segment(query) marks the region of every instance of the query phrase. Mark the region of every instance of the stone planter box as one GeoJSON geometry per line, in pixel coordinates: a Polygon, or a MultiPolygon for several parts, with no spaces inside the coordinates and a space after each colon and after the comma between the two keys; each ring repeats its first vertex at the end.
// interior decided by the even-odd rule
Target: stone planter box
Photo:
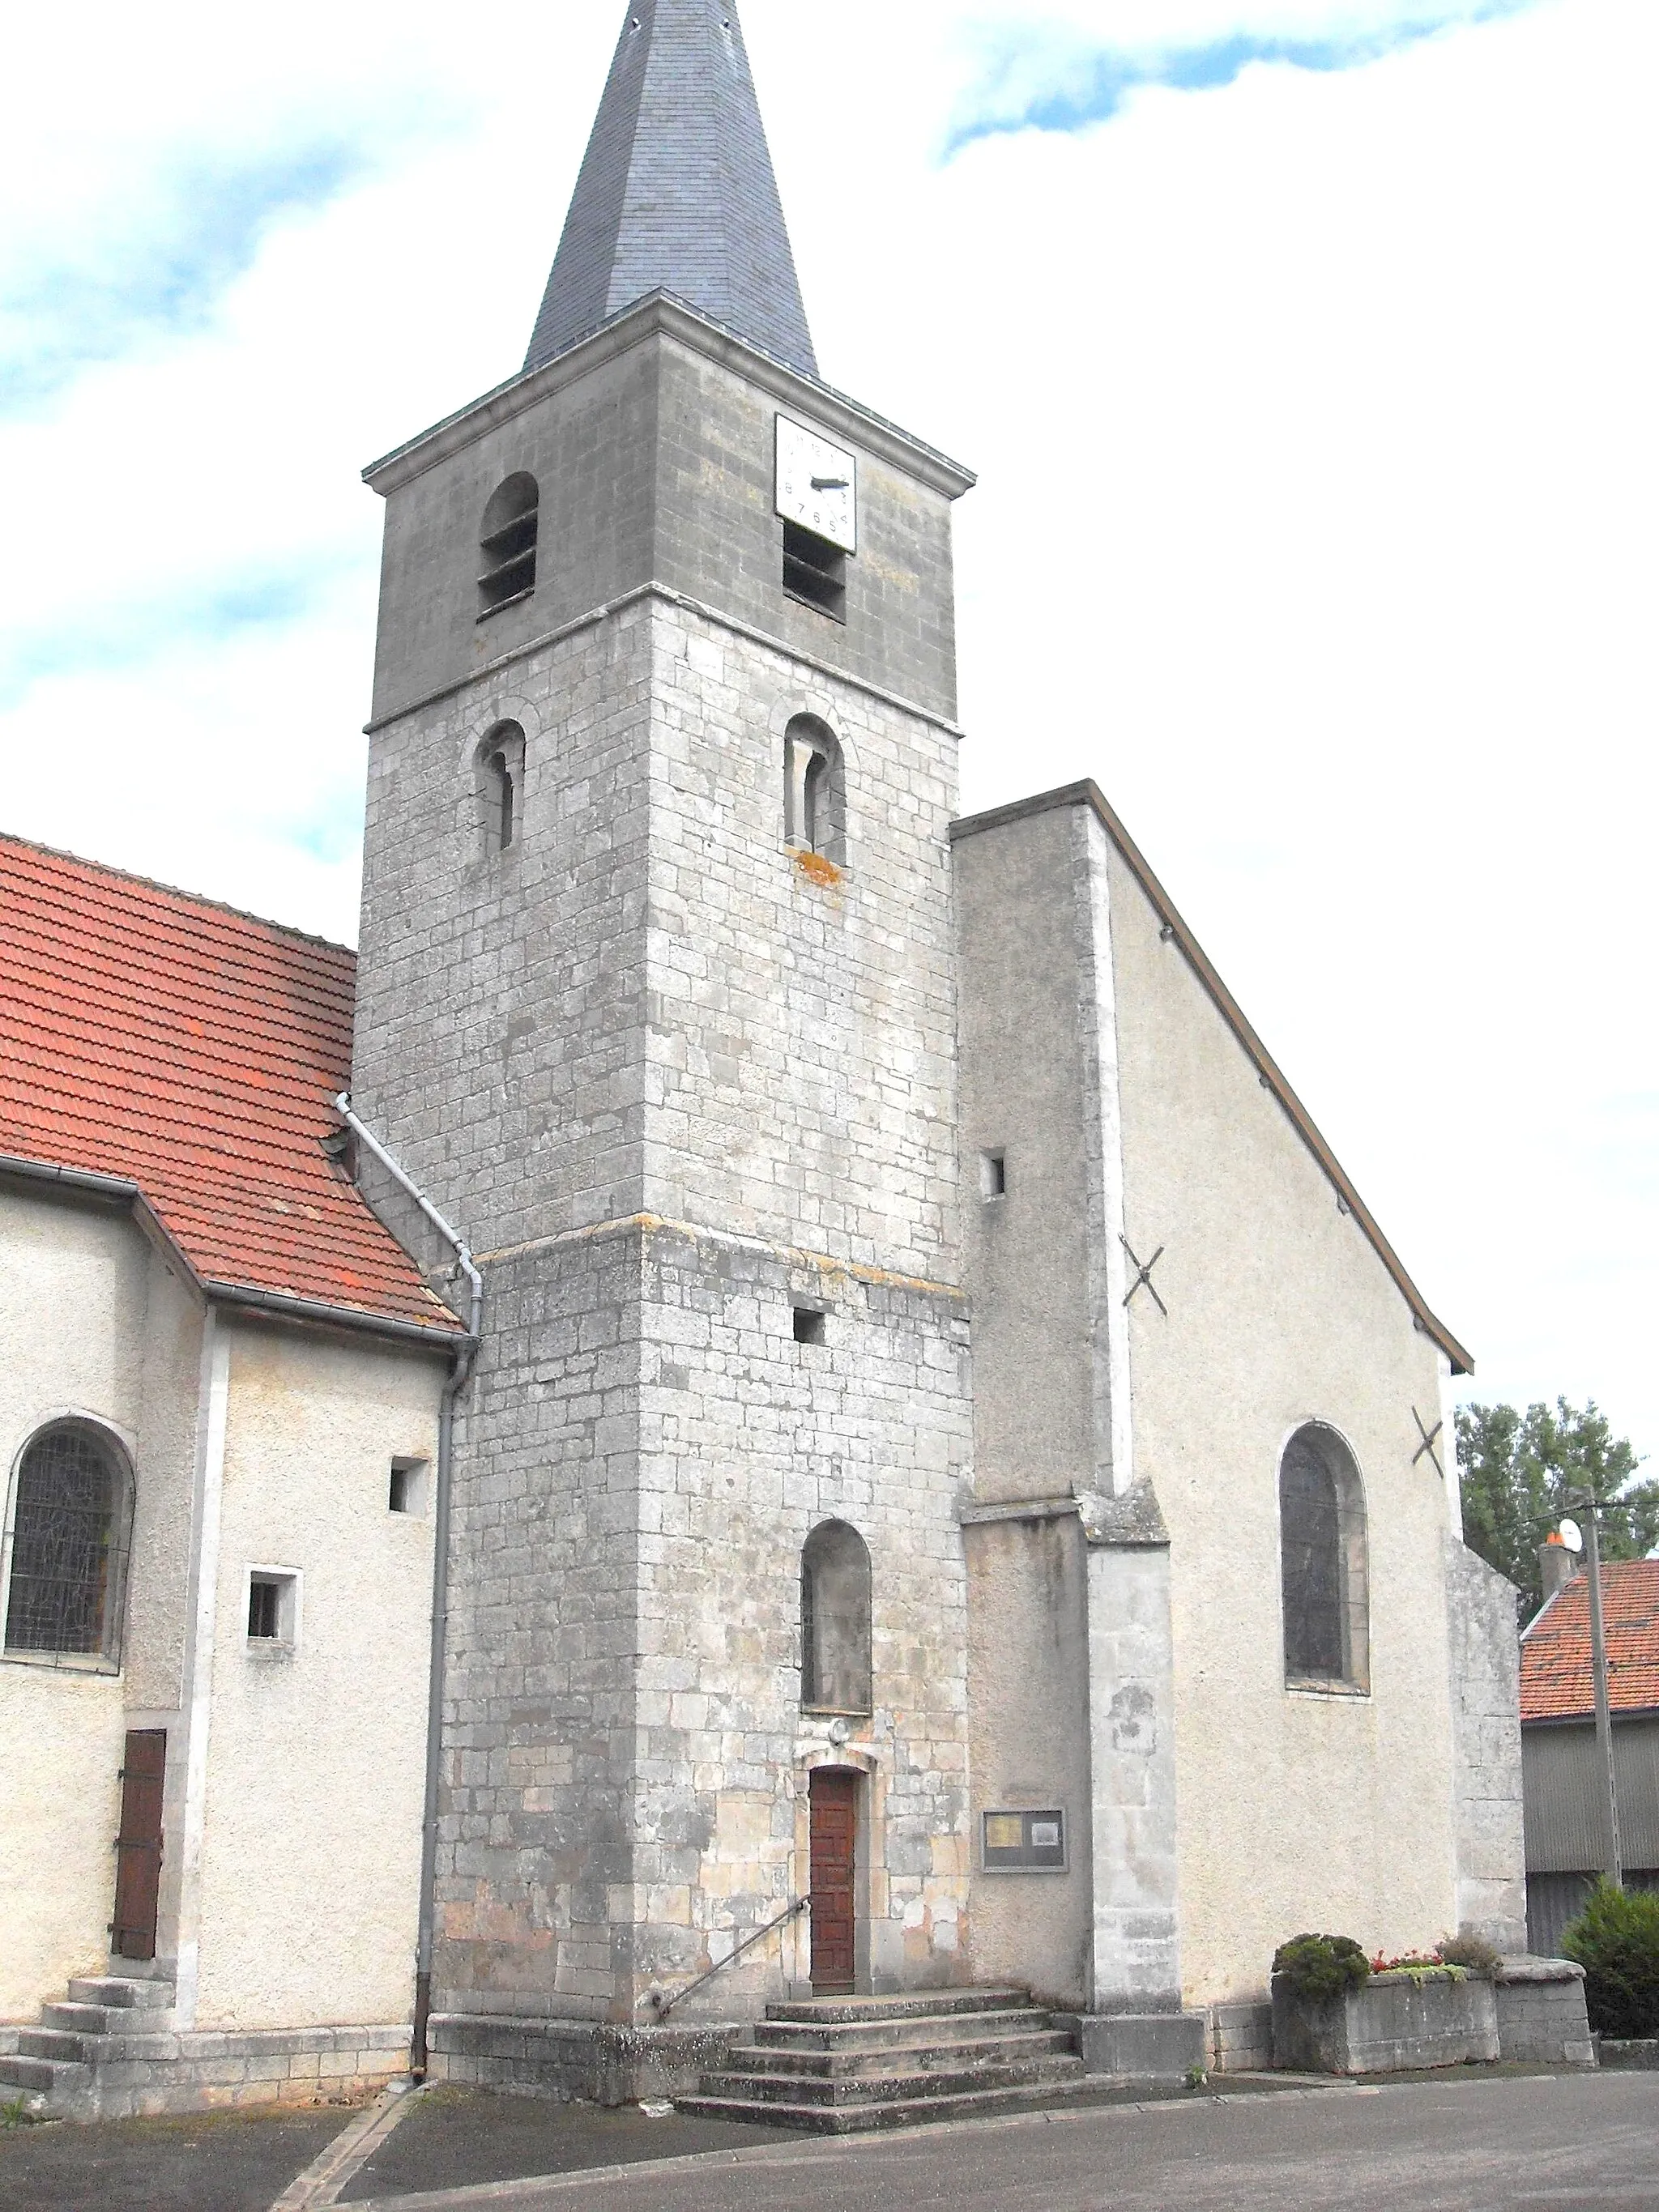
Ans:
{"type": "Polygon", "coordinates": [[[1402,1972],[1374,1975],[1364,1985],[1322,2006],[1312,2006],[1297,1997],[1282,1976],[1273,1984],[1274,2064],[1278,2069],[1347,2075],[1446,2067],[1470,2062],[1494,2062],[1501,2055],[1495,1990],[1489,1979],[1419,1978],[1402,1972]]]}
{"type": "Polygon", "coordinates": [[[1496,1978],[1497,2014],[1502,2059],[1508,2061],[1594,2067],[1597,2058],[1587,2018],[1583,1969],[1571,1960],[1526,1958],[1504,1959],[1496,1978]]]}

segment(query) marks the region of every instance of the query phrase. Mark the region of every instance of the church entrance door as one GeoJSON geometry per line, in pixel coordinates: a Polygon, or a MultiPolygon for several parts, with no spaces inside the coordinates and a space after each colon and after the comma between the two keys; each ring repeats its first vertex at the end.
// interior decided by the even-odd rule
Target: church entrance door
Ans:
{"type": "Polygon", "coordinates": [[[815,1995],[847,1995],[855,1989],[855,1882],[858,1774],[846,1770],[818,1770],[810,1778],[811,1979],[815,1995]]]}
{"type": "Polygon", "coordinates": [[[123,1766],[120,1832],[116,1840],[117,1871],[112,1949],[116,1956],[141,1960],[152,1960],[155,1951],[167,1736],[166,1731],[145,1730],[127,1733],[123,1766]]]}

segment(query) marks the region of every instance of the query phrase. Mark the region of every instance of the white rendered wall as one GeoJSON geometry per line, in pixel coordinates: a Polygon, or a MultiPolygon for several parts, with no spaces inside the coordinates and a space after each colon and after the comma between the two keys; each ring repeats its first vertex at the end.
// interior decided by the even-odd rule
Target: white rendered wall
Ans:
{"type": "Polygon", "coordinates": [[[1277,1944],[1307,1927],[1351,1934],[1370,1948],[1428,1946],[1458,1922],[1444,1546],[1451,1521],[1445,1484],[1417,1449],[1413,1405],[1431,1428],[1440,1412],[1439,1353],[1216,1007],[1116,853],[1111,874],[1129,1242],[1144,1258],[1164,1246],[1155,1278],[1169,1317],[1142,1291],[1131,1308],[1137,1472],[1153,1485],[1171,1536],[1182,1945],[1188,2003],[1260,1993],[1277,1944]],[[1284,1681],[1277,1491],[1279,1457],[1291,1433],[1313,1419],[1333,1424],[1352,1445],[1365,1491],[1370,1583],[1370,1692],[1362,1696],[1287,1691],[1284,1681]]]}
{"type": "Polygon", "coordinates": [[[70,1975],[106,1970],[124,1737],[128,1726],[165,1727],[173,1734],[179,1688],[200,1309],[125,1212],[12,1188],[0,1197],[0,1468],[8,1495],[27,1441],[47,1423],[70,1415],[101,1424],[122,1441],[136,1468],[136,1508],[121,1674],[100,1674],[0,1656],[0,1894],[6,1901],[6,1935],[0,1947],[0,2018],[34,2021],[42,2003],[60,1998],[70,1975]]]}
{"type": "Polygon", "coordinates": [[[390,1467],[394,1456],[435,1462],[443,1364],[421,1354],[223,1321],[231,1351],[200,1903],[202,1931],[195,2025],[200,2029],[401,2023],[411,2010],[424,1765],[433,1528],[430,1509],[420,1518],[388,1510],[390,1467]],[[252,1567],[292,1569],[301,1576],[300,1636],[292,1652],[249,1645],[246,1577],[252,1567]]]}

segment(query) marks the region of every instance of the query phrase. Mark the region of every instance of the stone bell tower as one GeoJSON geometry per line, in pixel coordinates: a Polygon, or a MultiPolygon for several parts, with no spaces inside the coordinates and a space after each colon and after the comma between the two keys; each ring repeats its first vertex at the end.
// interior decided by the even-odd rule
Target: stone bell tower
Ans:
{"type": "Polygon", "coordinates": [[[370,766],[356,1079],[356,1104],[473,1245],[487,1282],[482,1354],[457,1425],[435,1975],[439,2009],[628,2023],[775,1920],[814,1882],[815,1805],[835,1799],[847,1867],[835,1904],[757,1943],[705,2000],[725,2018],[792,1988],[934,1986],[963,1978],[969,1867],[964,1566],[955,1503],[972,1432],[957,1223],[954,997],[947,831],[957,795],[951,508],[969,474],[820,382],[735,8],[709,0],[633,0],[522,374],[367,471],[387,507],[370,766]],[[809,1538],[842,1564],[802,1617],[809,1538]]]}

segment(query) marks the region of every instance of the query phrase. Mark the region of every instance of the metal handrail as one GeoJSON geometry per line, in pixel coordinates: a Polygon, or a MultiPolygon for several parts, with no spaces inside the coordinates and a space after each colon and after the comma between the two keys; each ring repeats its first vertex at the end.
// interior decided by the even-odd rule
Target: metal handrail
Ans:
{"type": "Polygon", "coordinates": [[[777,1918],[749,1936],[724,1959],[672,1996],[653,1991],[649,1999],[659,2021],[665,2020],[673,2009],[769,1936],[809,1910],[811,1905],[810,1897],[797,1899],[777,1918]]]}

